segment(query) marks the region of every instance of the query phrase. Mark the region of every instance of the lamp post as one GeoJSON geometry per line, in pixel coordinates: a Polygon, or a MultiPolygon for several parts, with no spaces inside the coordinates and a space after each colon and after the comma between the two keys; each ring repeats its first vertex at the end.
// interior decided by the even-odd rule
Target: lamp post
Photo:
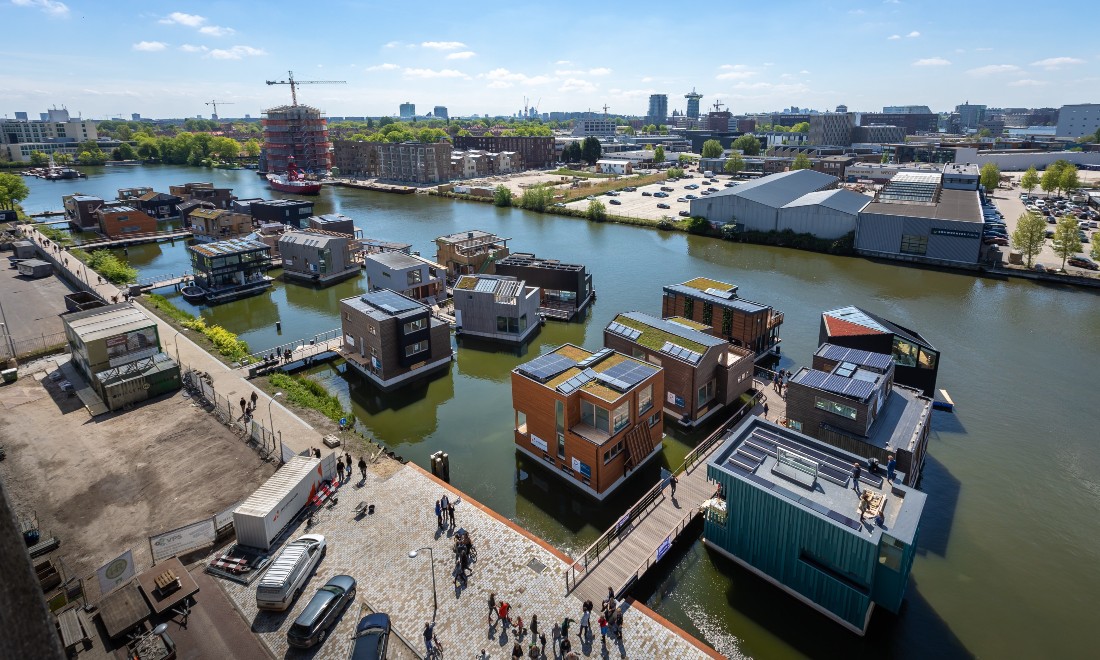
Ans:
{"type": "Polygon", "coordinates": [[[276,397],[280,397],[284,394],[281,392],[277,392],[269,399],[269,417],[270,431],[272,435],[273,449],[275,449],[274,442],[275,435],[274,434],[274,429],[272,413],[272,405],[276,397]]]}
{"type": "Polygon", "coordinates": [[[432,547],[424,547],[416,550],[411,550],[408,554],[409,558],[416,558],[420,551],[427,550],[429,554],[431,565],[433,592],[433,612],[432,623],[434,624],[436,620],[437,610],[437,592],[434,565],[434,553],[432,547]]]}
{"type": "Polygon", "coordinates": [[[173,339],[176,355],[177,361],[177,365],[181,365],[178,348],[178,337],[180,333],[181,335],[182,330],[176,330],[173,339]]]}

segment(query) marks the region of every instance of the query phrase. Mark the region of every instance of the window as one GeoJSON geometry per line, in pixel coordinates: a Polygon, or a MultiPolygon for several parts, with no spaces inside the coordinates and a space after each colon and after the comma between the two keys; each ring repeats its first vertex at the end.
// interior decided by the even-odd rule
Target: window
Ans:
{"type": "Polygon", "coordinates": [[[624,441],[620,441],[612,447],[604,452],[603,461],[605,465],[620,454],[624,448],[624,441]]]}
{"type": "Polygon", "coordinates": [[[522,433],[527,434],[527,417],[526,413],[522,411],[516,410],[516,430],[522,433]]]}
{"type": "Polygon", "coordinates": [[[368,330],[369,334],[373,335],[377,335],[377,329],[374,325],[370,325],[369,327],[368,325],[368,330]]]}
{"type": "Polygon", "coordinates": [[[853,420],[857,418],[857,411],[855,408],[825,399],[819,397],[815,397],[815,407],[822,410],[853,420]]]}
{"type": "Polygon", "coordinates": [[[503,333],[517,334],[520,330],[520,324],[519,319],[513,317],[497,316],[497,331],[503,333]]]}
{"type": "Polygon", "coordinates": [[[925,255],[927,250],[927,236],[907,235],[903,234],[899,251],[904,254],[925,255]]]}
{"type": "Polygon", "coordinates": [[[652,392],[653,388],[651,384],[640,390],[638,394],[638,412],[639,416],[648,411],[653,406],[653,401],[652,392]]]}
{"type": "Polygon", "coordinates": [[[702,310],[703,314],[702,321],[705,324],[709,325],[712,323],[713,315],[713,305],[708,302],[704,302],[702,306],[702,310]]]}
{"type": "Polygon", "coordinates": [[[694,300],[691,298],[685,298],[684,305],[684,311],[683,313],[686,318],[690,319],[693,317],[694,305],[694,300]]]}
{"type": "Polygon", "coordinates": [[[715,397],[715,379],[711,379],[702,387],[698,389],[697,406],[702,406],[715,397]]]}
{"type": "Polygon", "coordinates": [[[527,329],[528,325],[527,315],[524,314],[519,317],[519,331],[524,331],[527,329]]]}
{"type": "Polygon", "coordinates": [[[660,421],[662,412],[658,409],[649,419],[649,425],[651,428],[657,425],[660,421]]]}
{"type": "Polygon", "coordinates": [[[555,400],[555,415],[556,433],[558,444],[558,452],[559,458],[564,458],[564,403],[559,400],[555,400]]]}
{"type": "Polygon", "coordinates": [[[406,347],[406,352],[405,350],[406,357],[410,357],[416,354],[427,350],[428,346],[428,342],[426,340],[424,341],[417,342],[406,347]]]}
{"type": "Polygon", "coordinates": [[[424,329],[427,325],[428,322],[426,318],[422,318],[404,323],[404,334],[409,334],[424,329]]]}
{"type": "Polygon", "coordinates": [[[628,425],[630,421],[630,403],[628,399],[623,405],[616,409],[612,415],[613,427],[613,433],[617,433],[628,425]]]}
{"type": "Polygon", "coordinates": [[[598,406],[587,400],[581,399],[581,418],[583,423],[587,425],[610,434],[609,414],[608,410],[598,406]]]}
{"type": "Polygon", "coordinates": [[[935,369],[937,357],[937,353],[928,351],[925,349],[921,348],[919,353],[918,366],[925,369],[935,369]]]}
{"type": "Polygon", "coordinates": [[[893,343],[893,348],[892,352],[895,364],[911,367],[916,367],[919,350],[917,346],[911,343],[895,337],[893,343]]]}
{"type": "Polygon", "coordinates": [[[727,336],[731,335],[732,323],[732,314],[731,309],[723,308],[722,313],[722,335],[727,336]]]}
{"type": "Polygon", "coordinates": [[[879,555],[878,559],[879,563],[894,571],[899,571],[900,569],[903,557],[903,548],[902,544],[892,537],[883,533],[879,549],[879,555]]]}
{"type": "Polygon", "coordinates": [[[407,272],[407,283],[410,285],[418,284],[422,282],[422,272],[418,269],[407,272]]]}

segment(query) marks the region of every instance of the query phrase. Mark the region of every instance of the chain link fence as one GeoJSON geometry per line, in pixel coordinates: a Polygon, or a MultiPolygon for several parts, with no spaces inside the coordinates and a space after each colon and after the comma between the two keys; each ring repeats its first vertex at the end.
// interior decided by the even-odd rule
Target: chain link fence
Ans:
{"type": "Polygon", "coordinates": [[[0,333],[0,359],[14,358],[19,359],[31,356],[40,355],[62,351],[67,345],[67,337],[63,331],[28,338],[16,339],[5,333],[0,333]]]}
{"type": "Polygon", "coordinates": [[[211,412],[240,438],[254,448],[264,460],[280,461],[281,432],[274,432],[255,418],[256,411],[249,408],[250,402],[246,399],[244,407],[216,391],[203,372],[193,370],[185,367],[183,382],[189,394],[194,398],[206,404],[211,412]]]}

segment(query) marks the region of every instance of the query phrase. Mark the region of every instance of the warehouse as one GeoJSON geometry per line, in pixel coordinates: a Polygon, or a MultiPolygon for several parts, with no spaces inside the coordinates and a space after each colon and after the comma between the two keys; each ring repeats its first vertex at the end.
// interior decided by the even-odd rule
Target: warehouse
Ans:
{"type": "Polygon", "coordinates": [[[716,226],[736,222],[740,230],[771,231],[778,229],[778,212],[780,208],[809,193],[835,188],[839,180],[835,177],[811,170],[797,170],[770,175],[732,188],[728,188],[699,199],[690,200],[690,215],[703,217],[716,226]]]}
{"type": "Polygon", "coordinates": [[[859,213],[873,199],[869,196],[844,189],[833,189],[806,194],[780,208],[778,212],[777,231],[789,230],[798,233],[808,233],[822,239],[836,239],[855,232],[859,213]]]}

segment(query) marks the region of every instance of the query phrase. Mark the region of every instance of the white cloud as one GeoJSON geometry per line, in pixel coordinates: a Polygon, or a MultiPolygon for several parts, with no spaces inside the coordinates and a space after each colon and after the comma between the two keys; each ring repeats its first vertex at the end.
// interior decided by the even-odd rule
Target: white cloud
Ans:
{"type": "Polygon", "coordinates": [[[203,52],[209,49],[205,46],[188,44],[184,44],[179,47],[181,51],[194,53],[195,52],[203,52]]]}
{"type": "Polygon", "coordinates": [[[746,70],[750,68],[748,65],[742,64],[723,64],[718,68],[724,70],[746,70]]]}
{"type": "Polygon", "coordinates": [[[237,45],[227,49],[214,49],[209,51],[209,56],[216,59],[228,59],[237,60],[249,57],[267,55],[266,51],[248,46],[242,45],[237,45]]]}
{"type": "Polygon", "coordinates": [[[988,52],[993,50],[993,48],[991,47],[981,47],[973,49],[978,52],[988,52]]]}
{"type": "Polygon", "coordinates": [[[1053,57],[1037,61],[1032,63],[1032,66],[1040,66],[1050,70],[1055,70],[1063,66],[1080,64],[1084,64],[1084,60],[1071,57],[1053,57]]]}
{"type": "Polygon", "coordinates": [[[900,40],[901,36],[898,34],[893,34],[888,37],[888,40],[900,40]]]}
{"type": "Polygon", "coordinates": [[[509,82],[501,80],[497,80],[490,82],[487,86],[487,88],[494,89],[504,89],[509,88],[513,86],[513,84],[509,82]]]}
{"type": "Polygon", "coordinates": [[[919,66],[923,67],[930,66],[946,66],[952,64],[949,60],[939,57],[934,57],[930,58],[926,58],[917,60],[912,63],[912,66],[919,66]]]}
{"type": "Polygon", "coordinates": [[[60,17],[67,17],[69,14],[69,7],[65,4],[56,0],[12,0],[12,3],[17,6],[37,8],[50,15],[60,17]]]}
{"type": "Polygon", "coordinates": [[[582,79],[574,78],[570,78],[565,80],[559,88],[559,92],[577,92],[590,93],[596,91],[598,85],[582,79]]]}
{"type": "Polygon", "coordinates": [[[648,76],[641,78],[641,82],[652,82],[655,78],[648,76]]]}
{"type": "Polygon", "coordinates": [[[199,29],[200,33],[210,36],[220,37],[234,34],[236,32],[233,28],[218,26],[204,26],[199,29]]]}
{"type": "Polygon", "coordinates": [[[855,10],[850,10],[849,9],[848,14],[853,15],[863,15],[866,13],[865,10],[861,9],[853,9],[855,10]]]}
{"type": "Polygon", "coordinates": [[[392,63],[383,63],[378,65],[374,65],[366,68],[366,71],[372,72],[375,71],[389,71],[396,70],[401,68],[400,66],[392,63]]]}
{"type": "Polygon", "coordinates": [[[799,74],[804,75],[809,75],[810,73],[810,71],[806,70],[801,70],[800,69],[799,74]]]}
{"type": "Polygon", "coordinates": [[[166,17],[158,21],[163,24],[178,24],[190,27],[198,27],[205,23],[207,19],[202,16],[189,14],[181,12],[173,12],[166,17]]]}
{"type": "Polygon", "coordinates": [[[555,64],[561,66],[567,66],[572,64],[572,62],[568,60],[559,60],[555,62],[555,64]]]}
{"type": "Polygon", "coordinates": [[[1045,81],[1041,81],[1032,79],[1022,79],[1007,84],[1009,85],[1007,86],[1018,87],[1039,86],[1043,86],[1047,84],[1045,81]]]}
{"type": "Polygon", "coordinates": [[[401,45],[401,42],[397,41],[391,41],[386,43],[383,47],[386,48],[395,48],[401,45]]]}
{"type": "Polygon", "coordinates": [[[901,4],[900,0],[884,0],[883,4],[901,4]]]}
{"type": "Polygon", "coordinates": [[[589,69],[588,74],[592,76],[601,76],[608,75],[613,72],[610,68],[602,67],[597,68],[589,69]]]}
{"type": "Polygon", "coordinates": [[[741,80],[749,78],[756,75],[756,73],[751,71],[726,71],[728,72],[718,74],[714,77],[718,80],[741,80]]]}
{"type": "Polygon", "coordinates": [[[490,80],[489,87],[495,89],[502,89],[510,87],[515,83],[521,83],[525,85],[540,85],[555,81],[555,78],[543,75],[537,76],[530,76],[517,72],[513,72],[504,68],[498,68],[483,74],[479,74],[478,77],[490,80]]]}
{"type": "Polygon", "coordinates": [[[454,60],[469,59],[475,56],[477,54],[473,51],[461,51],[457,52],[451,53],[446,56],[446,59],[450,60],[454,60]]]}
{"type": "Polygon", "coordinates": [[[914,38],[918,37],[922,34],[921,33],[917,31],[912,31],[905,36],[908,38],[914,38]]]}
{"type": "Polygon", "coordinates": [[[425,41],[420,44],[422,47],[437,50],[456,50],[467,47],[465,43],[454,41],[425,41]]]}
{"type": "Polygon", "coordinates": [[[467,74],[456,70],[448,69],[436,70],[424,68],[406,68],[402,71],[404,76],[410,78],[426,79],[441,78],[470,78],[467,74]]]}
{"type": "Polygon", "coordinates": [[[1003,73],[1008,73],[1020,71],[1019,66],[1004,64],[999,64],[995,65],[988,65],[971,69],[966,72],[973,76],[985,76],[1003,73]]]}
{"type": "Polygon", "coordinates": [[[168,45],[167,43],[156,41],[143,41],[132,44],[133,50],[147,52],[153,52],[162,51],[166,49],[168,45]]]}

